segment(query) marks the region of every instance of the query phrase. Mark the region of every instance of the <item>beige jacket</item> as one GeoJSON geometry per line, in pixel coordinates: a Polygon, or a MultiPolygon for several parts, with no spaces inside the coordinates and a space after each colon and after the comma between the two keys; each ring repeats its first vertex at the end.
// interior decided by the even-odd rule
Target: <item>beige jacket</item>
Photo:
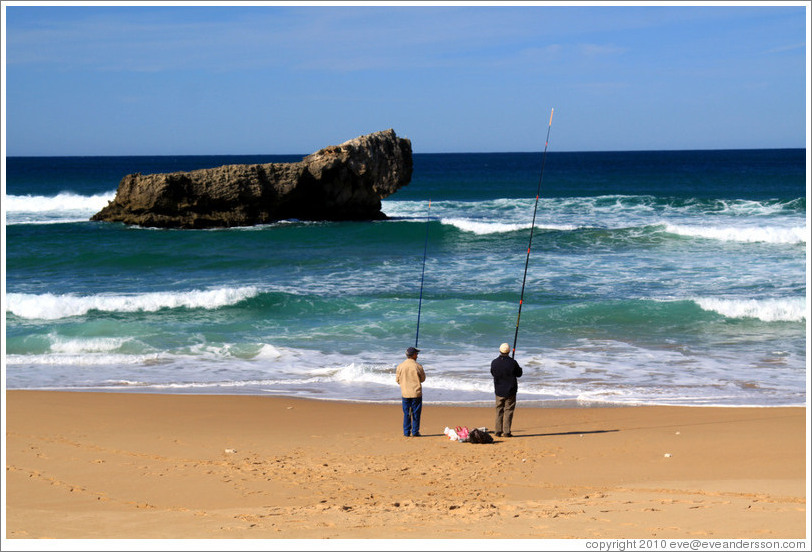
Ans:
{"type": "Polygon", "coordinates": [[[426,377],[423,367],[412,358],[408,358],[397,366],[396,375],[396,382],[400,385],[403,398],[411,398],[422,397],[422,383],[426,377]]]}

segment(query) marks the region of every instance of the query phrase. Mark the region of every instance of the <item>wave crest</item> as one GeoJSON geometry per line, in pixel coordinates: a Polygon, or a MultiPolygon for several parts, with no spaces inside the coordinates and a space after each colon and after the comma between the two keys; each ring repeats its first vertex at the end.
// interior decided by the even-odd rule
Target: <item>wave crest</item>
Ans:
{"type": "Polygon", "coordinates": [[[479,235],[485,235],[489,234],[511,232],[530,228],[530,224],[492,222],[477,221],[468,219],[452,218],[447,219],[441,219],[441,223],[445,225],[449,225],[466,232],[470,232],[479,235]]]}
{"type": "Polygon", "coordinates": [[[113,200],[116,192],[109,192],[90,196],[80,195],[69,192],[62,192],[53,197],[25,195],[24,196],[12,195],[6,196],[6,209],[8,213],[22,212],[31,213],[39,213],[55,211],[62,212],[91,211],[96,212],[106,206],[108,202],[113,200]]]}
{"type": "Polygon", "coordinates": [[[693,300],[697,304],[704,310],[715,312],[729,318],[753,318],[768,322],[786,321],[799,322],[806,320],[805,298],[746,300],[707,298],[698,298],[693,300]]]}
{"type": "Polygon", "coordinates": [[[774,226],[750,227],[718,227],[666,224],[665,228],[666,232],[683,236],[739,242],[754,243],[758,242],[780,244],[801,244],[806,243],[806,227],[778,227],[774,226]]]}
{"type": "Polygon", "coordinates": [[[103,295],[79,296],[71,294],[58,295],[49,293],[37,294],[9,293],[6,299],[6,312],[25,319],[53,320],[87,314],[91,310],[106,312],[154,312],[162,309],[189,308],[213,309],[235,304],[255,296],[259,293],[258,288],[251,286],[235,288],[224,288],[208,290],[195,290],[183,292],[157,292],[129,295],[103,295]]]}

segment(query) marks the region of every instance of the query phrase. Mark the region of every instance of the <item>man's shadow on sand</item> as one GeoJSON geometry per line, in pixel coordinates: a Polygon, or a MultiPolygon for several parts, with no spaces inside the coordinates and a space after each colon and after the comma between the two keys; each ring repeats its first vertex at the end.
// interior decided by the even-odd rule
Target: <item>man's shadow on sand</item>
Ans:
{"type": "MultiPolygon", "coordinates": [[[[570,435],[579,435],[597,434],[619,432],[619,429],[613,429],[609,430],[602,430],[580,431],[561,432],[551,433],[521,434],[514,434],[506,439],[510,440],[519,438],[538,437],[565,436],[570,435]]],[[[504,437],[498,438],[493,434],[494,439],[506,440],[504,437]]]]}
{"type": "MultiPolygon", "coordinates": [[[[619,432],[619,429],[613,429],[609,430],[574,431],[566,432],[547,433],[525,434],[513,434],[512,437],[497,437],[495,434],[489,433],[494,439],[494,443],[501,442],[508,440],[535,437],[568,436],[566,435],[583,435],[619,432]]],[[[442,437],[446,434],[421,434],[422,437],[442,437]]]]}

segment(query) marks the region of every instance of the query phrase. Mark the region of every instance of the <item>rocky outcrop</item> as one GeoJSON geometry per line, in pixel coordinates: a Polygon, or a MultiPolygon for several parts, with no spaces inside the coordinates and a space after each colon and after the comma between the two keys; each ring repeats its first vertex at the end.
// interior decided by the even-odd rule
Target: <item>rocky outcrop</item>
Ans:
{"type": "Polygon", "coordinates": [[[356,138],[336,146],[330,146],[305,157],[300,162],[247,165],[231,165],[188,172],[143,175],[139,173],[126,176],[120,182],[115,198],[90,220],[118,222],[147,227],[172,228],[203,228],[247,226],[289,219],[338,221],[343,220],[374,220],[387,218],[381,211],[381,200],[409,183],[412,175],[412,153],[410,140],[397,137],[394,130],[390,129],[356,138]]]}

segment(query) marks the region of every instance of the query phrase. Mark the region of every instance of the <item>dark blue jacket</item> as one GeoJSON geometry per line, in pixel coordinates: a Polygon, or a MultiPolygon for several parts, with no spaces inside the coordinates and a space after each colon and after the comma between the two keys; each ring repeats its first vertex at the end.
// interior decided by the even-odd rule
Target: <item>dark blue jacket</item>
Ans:
{"type": "Polygon", "coordinates": [[[495,396],[506,397],[512,396],[517,394],[518,386],[517,378],[522,376],[522,369],[518,363],[507,354],[500,354],[500,356],[493,360],[491,364],[491,373],[494,379],[495,396]]]}

